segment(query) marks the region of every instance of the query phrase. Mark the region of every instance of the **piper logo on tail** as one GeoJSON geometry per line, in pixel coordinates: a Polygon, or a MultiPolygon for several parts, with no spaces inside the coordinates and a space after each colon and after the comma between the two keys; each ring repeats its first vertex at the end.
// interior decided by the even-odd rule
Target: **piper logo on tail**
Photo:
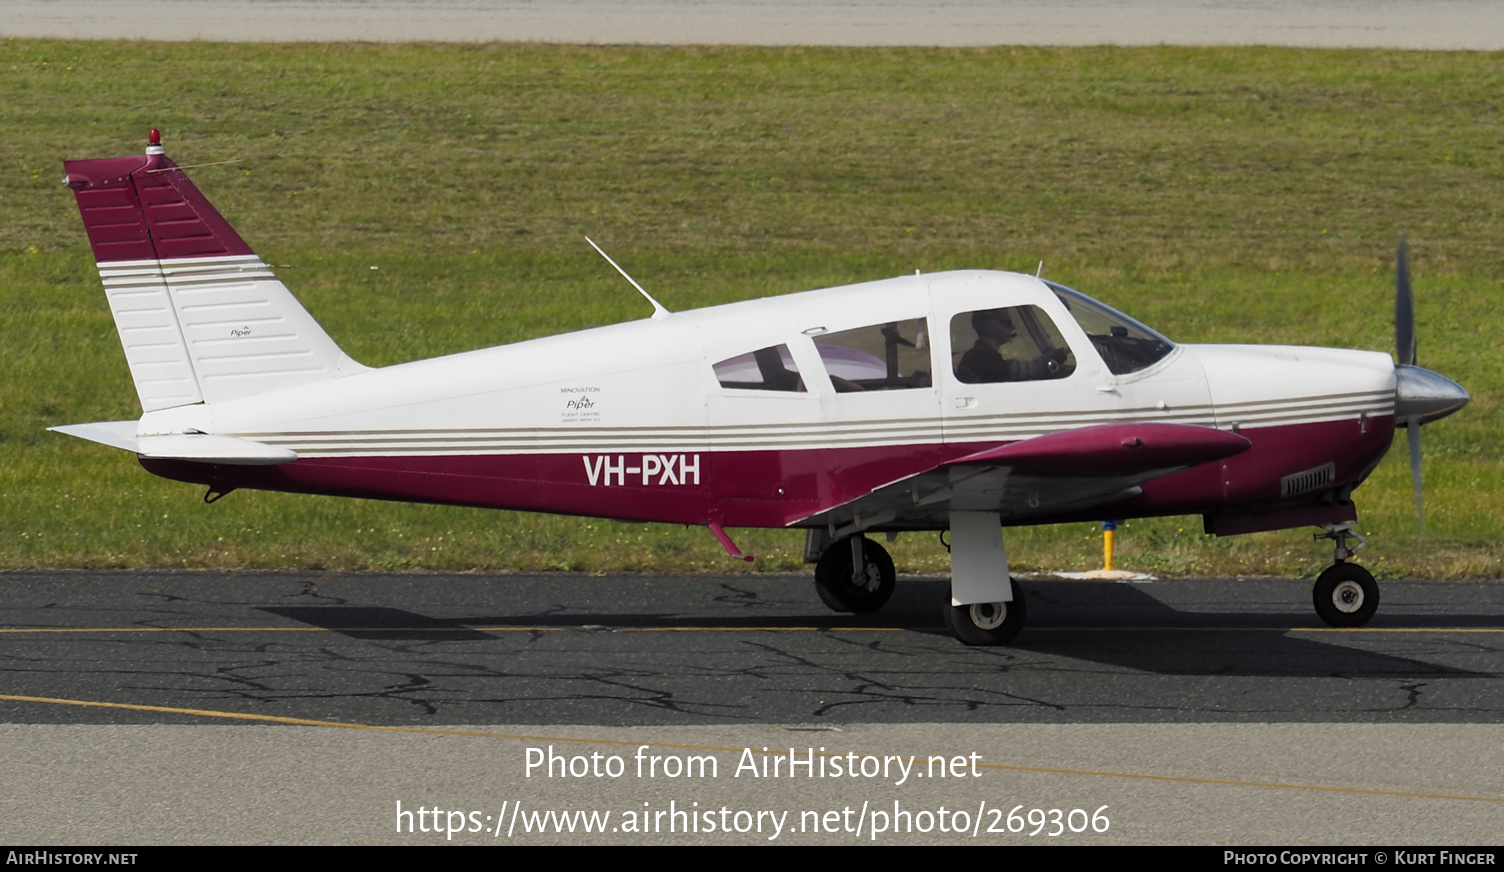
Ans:
{"type": "Polygon", "coordinates": [[[700,484],[700,456],[679,454],[651,454],[631,455],[620,454],[614,455],[582,456],[587,478],[590,485],[625,486],[629,475],[635,485],[640,477],[641,486],[700,484]],[[634,456],[638,458],[634,466],[628,466],[627,456],[634,456]]]}

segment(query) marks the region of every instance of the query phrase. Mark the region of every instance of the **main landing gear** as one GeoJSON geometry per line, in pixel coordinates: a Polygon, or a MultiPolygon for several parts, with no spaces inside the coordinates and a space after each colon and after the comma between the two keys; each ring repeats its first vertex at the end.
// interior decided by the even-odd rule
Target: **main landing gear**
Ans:
{"type": "Polygon", "coordinates": [[[881,545],[859,534],[829,544],[821,554],[815,569],[816,590],[821,600],[835,612],[871,612],[880,609],[891,598],[896,582],[896,572],[891,558],[881,545]]]}
{"type": "Polygon", "coordinates": [[[1334,563],[1320,574],[1313,588],[1313,603],[1318,616],[1331,627],[1350,628],[1363,626],[1374,616],[1379,604],[1379,588],[1371,573],[1361,566],[1347,561],[1352,554],[1366,545],[1366,539],[1351,529],[1351,524],[1327,525],[1325,534],[1316,534],[1315,539],[1332,539],[1335,543],[1334,563]],[[1348,548],[1349,539],[1357,539],[1356,547],[1348,548]]]}
{"type": "MultiPolygon", "coordinates": [[[[998,513],[952,511],[950,521],[952,577],[949,595],[943,609],[944,623],[961,643],[972,646],[997,646],[1011,643],[1025,624],[1026,608],[1022,591],[1009,575],[998,513]]],[[[841,612],[872,612],[886,604],[894,591],[896,576],[892,559],[881,545],[859,533],[832,541],[824,529],[812,529],[806,541],[805,559],[816,564],[815,577],[817,595],[830,609],[841,612]]]]}
{"type": "Polygon", "coordinates": [[[947,603],[944,609],[944,618],[947,628],[964,644],[971,646],[998,646],[1005,645],[1012,641],[1023,627],[1026,619],[1026,606],[1022,591],[1016,582],[1009,578],[1012,600],[1007,602],[981,603],[957,606],[947,603]]]}

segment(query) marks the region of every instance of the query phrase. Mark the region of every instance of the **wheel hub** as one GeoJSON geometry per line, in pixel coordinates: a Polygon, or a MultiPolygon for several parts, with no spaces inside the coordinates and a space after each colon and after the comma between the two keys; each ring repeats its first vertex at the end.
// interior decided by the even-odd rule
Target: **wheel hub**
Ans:
{"type": "Polygon", "coordinates": [[[993,630],[1002,625],[1007,618],[1007,603],[983,603],[975,604],[970,607],[969,614],[972,623],[978,628],[984,630],[993,630]]]}
{"type": "Polygon", "coordinates": [[[1350,580],[1341,582],[1334,588],[1332,598],[1333,604],[1339,611],[1349,614],[1357,612],[1362,607],[1364,600],[1364,594],[1361,586],[1355,582],[1350,580]]]}

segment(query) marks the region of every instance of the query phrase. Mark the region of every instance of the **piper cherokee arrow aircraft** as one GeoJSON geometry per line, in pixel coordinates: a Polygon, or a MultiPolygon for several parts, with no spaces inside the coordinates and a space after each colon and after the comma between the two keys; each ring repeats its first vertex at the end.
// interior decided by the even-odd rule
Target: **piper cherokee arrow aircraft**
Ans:
{"type": "Polygon", "coordinates": [[[1334,561],[1314,583],[1315,610],[1330,625],[1358,627],[1374,615],[1380,594],[1371,574],[1347,558],[1361,545],[1351,494],[1389,451],[1396,427],[1408,427],[1419,497],[1418,426],[1461,409],[1469,395],[1451,380],[1417,366],[1408,274],[1401,246],[1397,299],[1398,364],[1385,353],[1300,347],[1182,345],[1070,288],[1029,275],[977,270],[912,275],[672,314],[632,281],[654,309],[642,320],[383,368],[367,368],[344,354],[165,152],[154,129],[144,156],[64,162],[144,412],[140,420],[60,426],[57,431],[134,452],[150,473],[207,487],[206,502],[242,488],[509,509],[706,526],[733,558],[745,559],[726,527],[803,528],[819,599],[836,611],[865,612],[882,608],[896,585],[893,563],[873,534],[947,531],[953,573],[945,622],[966,645],[1006,645],[1025,623],[1025,600],[1009,572],[1003,532],[1007,526],[1194,514],[1217,536],[1316,525],[1334,542],[1334,561]]]}

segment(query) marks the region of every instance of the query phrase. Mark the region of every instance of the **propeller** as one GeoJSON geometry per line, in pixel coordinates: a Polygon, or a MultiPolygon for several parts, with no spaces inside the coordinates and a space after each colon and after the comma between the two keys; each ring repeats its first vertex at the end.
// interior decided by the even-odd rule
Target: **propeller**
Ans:
{"type": "Polygon", "coordinates": [[[1412,482],[1417,518],[1417,526],[1418,536],[1423,538],[1425,534],[1425,524],[1423,504],[1423,491],[1420,438],[1419,428],[1420,424],[1419,419],[1411,419],[1407,425],[1410,465],[1412,482]]]}
{"type": "Polygon", "coordinates": [[[1412,366],[1417,363],[1412,290],[1408,264],[1408,252],[1406,239],[1401,236],[1396,255],[1396,293],[1395,304],[1396,360],[1397,364],[1412,366]]]}
{"type": "MultiPolygon", "coordinates": [[[[1417,366],[1417,355],[1414,318],[1413,296],[1408,264],[1408,250],[1406,238],[1402,236],[1398,244],[1396,256],[1395,328],[1396,340],[1396,361],[1399,366],[1417,366]]],[[[1419,426],[1419,417],[1411,417],[1407,424],[1407,430],[1411,476],[1417,519],[1418,536],[1423,537],[1425,531],[1423,501],[1423,481],[1419,426]]]]}
{"type": "Polygon", "coordinates": [[[1417,360],[1413,297],[1408,264],[1407,241],[1402,237],[1398,246],[1396,257],[1395,329],[1396,337],[1396,425],[1405,425],[1408,434],[1410,465],[1419,535],[1424,537],[1423,489],[1419,425],[1446,417],[1466,405],[1470,398],[1466,390],[1446,377],[1418,366],[1417,360]]]}

